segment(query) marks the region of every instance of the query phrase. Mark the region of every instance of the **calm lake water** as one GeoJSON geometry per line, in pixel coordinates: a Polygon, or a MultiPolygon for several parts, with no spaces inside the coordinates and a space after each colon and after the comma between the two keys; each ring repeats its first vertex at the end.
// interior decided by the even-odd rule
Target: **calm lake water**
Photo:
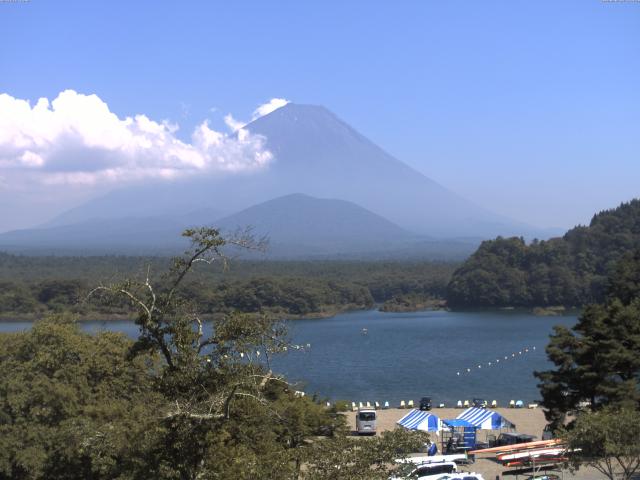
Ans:
{"type": "MultiPolygon", "coordinates": [[[[292,352],[275,360],[273,369],[285,374],[288,379],[305,382],[300,388],[310,394],[316,392],[323,397],[353,401],[389,401],[393,405],[402,400],[417,399],[428,394],[436,403],[444,402],[448,405],[459,400],[481,397],[491,400],[495,399],[503,406],[511,399],[529,402],[539,398],[533,371],[550,368],[544,350],[554,325],[572,326],[576,321],[576,316],[538,317],[531,314],[511,312],[453,312],[437,311],[406,313],[384,313],[376,311],[363,311],[343,314],[327,319],[299,320],[288,322],[292,341],[297,344],[310,344],[312,348],[292,352]]],[[[83,328],[93,332],[105,329],[123,332],[135,338],[138,329],[132,322],[83,322],[83,328]]],[[[30,327],[30,322],[0,322],[0,332],[23,330],[30,327]]]]}

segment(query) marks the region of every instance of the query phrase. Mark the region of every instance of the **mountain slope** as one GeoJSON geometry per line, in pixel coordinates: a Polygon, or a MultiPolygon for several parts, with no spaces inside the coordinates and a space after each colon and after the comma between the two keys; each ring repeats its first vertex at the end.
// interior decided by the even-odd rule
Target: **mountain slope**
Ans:
{"type": "Polygon", "coordinates": [[[256,205],[218,221],[216,225],[225,230],[230,231],[250,225],[257,236],[267,235],[270,242],[269,255],[274,256],[289,256],[331,254],[344,254],[354,252],[368,252],[402,247],[417,241],[418,237],[407,232],[391,222],[353,203],[341,200],[329,199],[320,199],[301,194],[291,194],[256,205]]]}
{"type": "Polygon", "coordinates": [[[71,224],[13,231],[0,234],[0,249],[13,252],[43,254],[47,253],[80,255],[102,253],[118,253],[142,255],[147,254],[174,254],[188,245],[181,237],[181,233],[185,228],[213,223],[221,215],[214,211],[203,209],[178,216],[168,215],[153,217],[94,218],[71,224]]]}
{"type": "Polygon", "coordinates": [[[328,256],[371,253],[407,249],[422,243],[425,239],[409,233],[382,217],[352,203],[342,200],[320,199],[301,194],[292,194],[252,206],[237,213],[215,221],[218,217],[211,211],[199,211],[183,216],[141,217],[130,217],[118,219],[93,219],[62,226],[16,231],[0,234],[0,247],[12,251],[43,253],[94,253],[99,252],[139,254],[161,253],[175,254],[187,245],[180,235],[184,228],[196,225],[214,225],[228,233],[251,226],[256,236],[267,236],[271,242],[267,257],[290,258],[309,256],[328,256]]]}
{"type": "Polygon", "coordinates": [[[206,207],[228,214],[277,197],[298,192],[322,198],[333,198],[351,201],[388,219],[404,228],[418,233],[442,237],[479,236],[484,238],[501,234],[529,234],[528,227],[487,211],[457,195],[391,156],[323,107],[306,105],[289,104],[245,126],[248,131],[265,136],[267,146],[276,157],[267,169],[258,173],[221,177],[209,177],[121,189],[89,202],[60,216],[51,225],[67,224],[94,218],[113,218],[133,210],[136,216],[156,216],[160,212],[174,212],[206,207]]]}
{"type": "Polygon", "coordinates": [[[290,104],[248,125],[247,130],[267,137],[267,146],[275,155],[276,161],[267,174],[280,184],[296,184],[301,191],[313,195],[350,200],[371,210],[412,231],[437,236],[474,236],[517,231],[507,220],[484,210],[450,191],[390,155],[323,107],[290,104]]]}

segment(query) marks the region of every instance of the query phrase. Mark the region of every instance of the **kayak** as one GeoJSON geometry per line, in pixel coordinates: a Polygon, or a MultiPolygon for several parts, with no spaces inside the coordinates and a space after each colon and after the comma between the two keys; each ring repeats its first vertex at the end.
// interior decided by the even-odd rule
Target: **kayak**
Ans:
{"type": "Polygon", "coordinates": [[[509,453],[497,455],[497,460],[502,461],[508,461],[515,460],[523,458],[536,457],[547,455],[560,455],[566,452],[566,449],[563,447],[556,447],[554,448],[546,448],[530,449],[525,451],[521,451],[513,453],[509,453]]]}
{"type": "Polygon", "coordinates": [[[484,449],[469,451],[469,454],[498,453],[504,453],[521,450],[528,449],[545,447],[549,447],[562,444],[562,439],[552,439],[550,440],[545,440],[530,442],[516,444],[506,445],[484,449]]]}

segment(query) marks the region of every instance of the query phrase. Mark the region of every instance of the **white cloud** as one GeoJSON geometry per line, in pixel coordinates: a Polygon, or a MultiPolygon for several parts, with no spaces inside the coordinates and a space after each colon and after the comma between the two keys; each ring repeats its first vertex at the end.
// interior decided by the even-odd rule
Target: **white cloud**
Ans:
{"type": "Polygon", "coordinates": [[[277,109],[282,107],[291,102],[287,100],[282,98],[273,98],[268,102],[257,107],[254,111],[252,117],[252,121],[273,112],[277,109]]]}
{"type": "Polygon", "coordinates": [[[224,121],[227,126],[234,132],[239,130],[246,126],[246,122],[243,122],[235,119],[231,114],[226,114],[228,115],[224,116],[224,121]]]}
{"type": "Polygon", "coordinates": [[[212,130],[206,121],[197,126],[191,137],[191,142],[184,142],[175,136],[178,126],[165,121],[157,122],[142,114],[131,117],[120,118],[110,110],[107,104],[96,95],[84,95],[71,90],[62,91],[53,101],[41,97],[33,107],[28,101],[15,98],[7,94],[0,94],[0,166],[6,177],[9,171],[14,175],[22,174],[43,183],[73,183],[90,184],[107,181],[119,182],[153,178],[170,178],[208,172],[240,172],[264,168],[273,158],[264,145],[264,138],[245,131],[240,135],[229,135],[212,130]]]}
{"type": "MultiPolygon", "coordinates": [[[[274,111],[290,103],[288,100],[280,98],[273,98],[268,102],[261,105],[254,110],[250,121],[253,121],[274,111]]],[[[227,114],[224,118],[225,124],[234,132],[238,132],[242,135],[242,130],[249,122],[245,122],[235,119],[231,114],[227,114]]]]}

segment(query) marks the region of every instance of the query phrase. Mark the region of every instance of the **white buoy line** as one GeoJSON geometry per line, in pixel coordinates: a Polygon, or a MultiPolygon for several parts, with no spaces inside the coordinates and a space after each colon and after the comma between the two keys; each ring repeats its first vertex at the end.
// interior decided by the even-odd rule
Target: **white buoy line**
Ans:
{"type": "MultiPolygon", "coordinates": [[[[311,348],[311,343],[305,344],[291,344],[275,348],[269,348],[265,350],[268,354],[287,352],[290,350],[303,351],[309,351],[311,348]]],[[[250,358],[253,356],[260,357],[262,351],[258,350],[248,352],[239,352],[240,358],[250,358]]]]}
{"type": "Polygon", "coordinates": [[[471,368],[466,368],[456,372],[456,376],[460,376],[464,374],[470,374],[474,370],[482,369],[483,366],[488,367],[496,367],[502,361],[503,365],[507,361],[535,351],[537,347],[532,346],[530,347],[526,347],[521,350],[500,357],[495,359],[495,361],[489,361],[485,363],[479,364],[475,367],[471,368]]]}

